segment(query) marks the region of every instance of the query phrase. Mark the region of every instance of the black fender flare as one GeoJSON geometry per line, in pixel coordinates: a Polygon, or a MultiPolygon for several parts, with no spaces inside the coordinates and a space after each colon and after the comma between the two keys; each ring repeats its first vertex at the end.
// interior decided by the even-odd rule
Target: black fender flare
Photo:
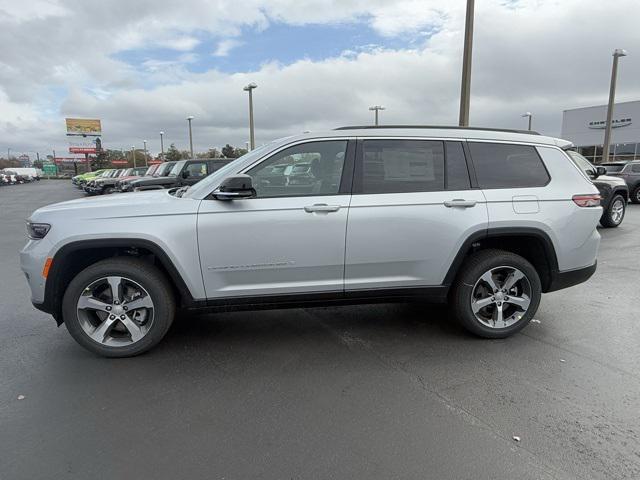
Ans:
{"type": "Polygon", "coordinates": [[[61,247],[55,254],[45,284],[45,292],[43,304],[36,306],[41,310],[53,315],[59,326],[62,322],[61,311],[62,298],[66,287],[64,283],[65,277],[66,260],[71,256],[85,250],[97,250],[111,248],[118,248],[143,249],[152,253],[167,273],[171,282],[176,288],[183,306],[188,306],[197,304],[182,277],[172,261],[163,248],[150,240],[135,238],[114,238],[112,239],[90,239],[71,242],[61,247]]]}

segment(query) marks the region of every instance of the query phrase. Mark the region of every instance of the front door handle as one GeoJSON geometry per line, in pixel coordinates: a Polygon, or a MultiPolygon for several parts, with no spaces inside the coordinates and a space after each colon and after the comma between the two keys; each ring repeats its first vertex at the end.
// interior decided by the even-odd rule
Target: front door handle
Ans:
{"type": "Polygon", "coordinates": [[[455,199],[448,201],[444,201],[444,205],[449,208],[457,207],[466,208],[474,207],[476,205],[477,201],[473,200],[455,199]]]}
{"type": "Polygon", "coordinates": [[[341,207],[338,205],[316,204],[304,207],[305,212],[309,213],[320,212],[324,212],[326,213],[339,211],[341,207]]]}

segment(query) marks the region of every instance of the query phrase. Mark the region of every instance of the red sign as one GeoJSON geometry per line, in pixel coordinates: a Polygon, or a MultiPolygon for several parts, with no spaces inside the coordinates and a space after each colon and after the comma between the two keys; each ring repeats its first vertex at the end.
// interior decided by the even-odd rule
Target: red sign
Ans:
{"type": "Polygon", "coordinates": [[[91,154],[95,154],[96,152],[96,148],[94,147],[69,147],[69,153],[91,154]]]}
{"type": "Polygon", "coordinates": [[[128,165],[128,160],[112,160],[110,163],[113,165],[128,165]]]}
{"type": "Polygon", "coordinates": [[[157,165],[163,163],[161,160],[151,160],[146,164],[151,165],[157,165]]]}

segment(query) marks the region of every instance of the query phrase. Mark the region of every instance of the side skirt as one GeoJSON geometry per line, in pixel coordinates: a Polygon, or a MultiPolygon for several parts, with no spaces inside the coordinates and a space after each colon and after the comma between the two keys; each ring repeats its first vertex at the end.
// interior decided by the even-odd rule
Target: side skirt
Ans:
{"type": "Polygon", "coordinates": [[[421,301],[431,303],[446,303],[449,287],[444,285],[434,287],[419,287],[395,289],[382,289],[341,292],[326,292],[280,295],[266,295],[255,297],[235,297],[194,301],[187,306],[187,310],[206,312],[214,312],[254,310],[300,308],[335,306],[345,305],[364,304],[410,302],[421,301]]]}

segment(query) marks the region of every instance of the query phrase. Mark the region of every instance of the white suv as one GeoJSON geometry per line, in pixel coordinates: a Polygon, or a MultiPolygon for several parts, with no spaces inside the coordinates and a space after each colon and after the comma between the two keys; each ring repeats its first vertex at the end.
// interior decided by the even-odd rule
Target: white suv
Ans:
{"type": "Polygon", "coordinates": [[[64,202],[39,209],[28,220],[29,241],[21,253],[21,264],[30,285],[34,305],[63,322],[77,342],[99,354],[116,357],[140,354],[160,341],[171,325],[176,309],[246,309],[417,300],[448,302],[459,320],[469,331],[487,338],[503,338],[523,328],[536,312],[542,294],[586,281],[594,272],[600,236],[595,228],[602,214],[597,189],[561,149],[567,142],[527,132],[467,128],[385,127],[348,127],[318,134],[305,134],[271,142],[232,162],[193,187],[64,202]],[[288,170],[274,166],[305,164],[304,182],[277,177],[288,170]]]}

